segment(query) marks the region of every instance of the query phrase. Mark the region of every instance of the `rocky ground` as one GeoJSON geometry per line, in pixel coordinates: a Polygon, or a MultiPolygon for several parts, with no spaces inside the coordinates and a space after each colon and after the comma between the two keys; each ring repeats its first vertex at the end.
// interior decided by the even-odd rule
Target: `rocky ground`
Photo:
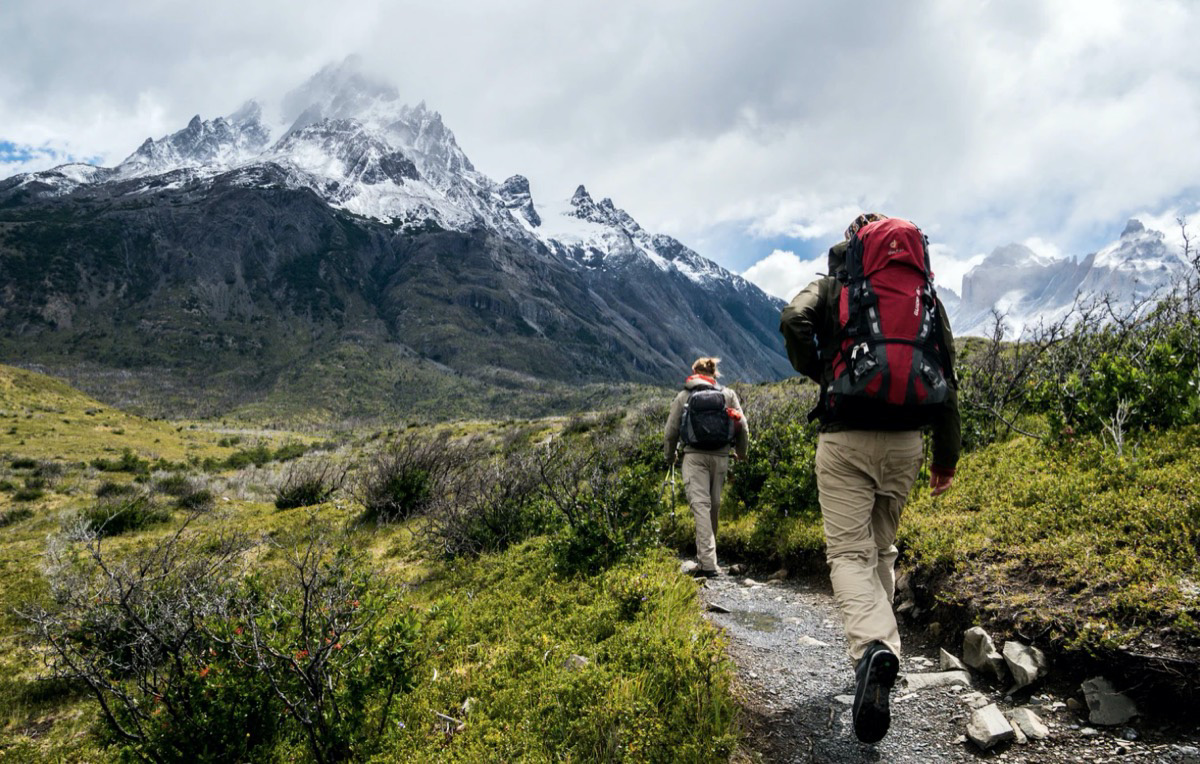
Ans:
{"type": "Polygon", "coordinates": [[[1110,728],[1089,722],[1083,692],[1072,691],[1080,679],[1051,676],[1008,697],[1005,686],[974,671],[968,674],[971,687],[955,684],[918,688],[920,676],[941,671],[939,648],[920,633],[906,633],[901,677],[893,694],[893,720],[890,734],[875,746],[857,742],[851,727],[853,679],[840,619],[825,579],[765,581],[734,574],[704,582],[701,596],[709,606],[711,619],[728,634],[730,654],[737,664],[751,760],[770,762],[826,762],[840,764],[863,762],[945,762],[991,760],[1010,762],[1114,762],[1137,761],[1200,764],[1200,723],[1184,727],[1143,717],[1110,728]],[[1044,724],[1049,736],[1042,740],[1006,741],[985,751],[965,737],[975,708],[992,703],[1006,716],[1022,706],[1031,709],[1044,724]]]}

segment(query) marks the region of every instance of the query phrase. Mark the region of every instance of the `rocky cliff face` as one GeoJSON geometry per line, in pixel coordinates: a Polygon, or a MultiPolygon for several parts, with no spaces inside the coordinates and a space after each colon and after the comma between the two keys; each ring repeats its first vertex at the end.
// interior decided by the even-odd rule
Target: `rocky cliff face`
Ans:
{"type": "MultiPolygon", "coordinates": [[[[493,391],[498,380],[515,391],[537,379],[569,387],[589,383],[676,382],[696,355],[720,354],[731,378],[774,379],[789,372],[777,329],[779,302],[669,237],[650,234],[608,198],[596,203],[583,188],[561,205],[537,205],[521,175],[498,184],[475,170],[436,111],[401,105],[395,92],[344,66],[327,68],[285,98],[273,128],[255,102],[210,122],[195,117],[182,131],[146,143],[114,169],[72,165],[0,181],[0,351],[10,360],[63,369],[86,368],[105,378],[117,372],[154,373],[180,410],[209,393],[216,379],[242,404],[287,388],[304,390],[306,375],[329,372],[328,359],[351,346],[371,349],[357,358],[391,359],[392,373],[373,369],[377,397],[395,396],[408,367],[423,369],[422,385],[449,390],[493,391]]],[[[405,392],[412,402],[437,400],[437,389],[405,392]]]]}

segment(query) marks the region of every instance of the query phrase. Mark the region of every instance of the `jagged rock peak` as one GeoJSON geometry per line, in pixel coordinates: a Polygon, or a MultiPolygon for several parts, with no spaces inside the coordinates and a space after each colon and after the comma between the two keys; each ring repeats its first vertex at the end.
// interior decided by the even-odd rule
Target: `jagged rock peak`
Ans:
{"type": "Polygon", "coordinates": [[[591,197],[583,184],[579,184],[571,199],[571,203],[577,203],[585,200],[592,201],[591,197]]]}
{"type": "Polygon", "coordinates": [[[496,191],[502,199],[502,205],[514,213],[523,216],[535,229],[542,224],[542,219],[535,209],[530,190],[528,179],[521,175],[514,175],[503,182],[496,191]]]}
{"type": "Polygon", "coordinates": [[[500,193],[505,196],[523,194],[529,195],[530,189],[528,178],[518,174],[512,176],[504,181],[499,188],[500,193]]]}
{"type": "Polygon", "coordinates": [[[1122,238],[1141,233],[1145,231],[1145,227],[1140,220],[1134,219],[1130,219],[1127,224],[1121,235],[1122,238]]]}

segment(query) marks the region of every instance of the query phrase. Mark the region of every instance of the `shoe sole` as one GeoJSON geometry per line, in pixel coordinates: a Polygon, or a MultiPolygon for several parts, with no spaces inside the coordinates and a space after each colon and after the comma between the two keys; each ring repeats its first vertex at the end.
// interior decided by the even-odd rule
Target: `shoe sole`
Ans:
{"type": "Polygon", "coordinates": [[[854,730],[857,738],[863,743],[876,743],[885,736],[890,726],[890,712],[889,703],[890,693],[899,670],[898,657],[889,651],[880,651],[870,655],[866,681],[861,689],[862,697],[858,699],[858,711],[854,718],[854,730]]]}

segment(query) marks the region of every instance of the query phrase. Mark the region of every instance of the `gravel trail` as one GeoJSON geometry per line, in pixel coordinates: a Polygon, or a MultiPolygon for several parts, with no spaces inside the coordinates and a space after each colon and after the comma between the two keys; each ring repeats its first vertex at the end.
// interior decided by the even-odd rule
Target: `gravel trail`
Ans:
{"type": "Polygon", "coordinates": [[[812,762],[843,764],[864,762],[913,763],[997,760],[1008,762],[1075,762],[1140,761],[1200,764],[1200,734],[1156,727],[1140,718],[1129,727],[1091,729],[1085,720],[1064,706],[1066,699],[1038,689],[1006,700],[1003,690],[974,675],[972,688],[942,686],[913,692],[906,687],[905,674],[938,672],[938,647],[902,630],[905,643],[900,676],[892,696],[892,728],[885,740],[875,745],[861,744],[853,735],[850,709],[854,690],[853,675],[838,611],[825,578],[763,582],[740,576],[726,576],[704,582],[700,595],[710,608],[709,618],[727,633],[730,654],[736,663],[752,760],[767,762],[812,762]],[[1051,732],[1049,739],[1022,744],[1004,743],[985,753],[963,738],[971,710],[963,696],[975,689],[1008,711],[1018,705],[1034,705],[1051,732]]]}

